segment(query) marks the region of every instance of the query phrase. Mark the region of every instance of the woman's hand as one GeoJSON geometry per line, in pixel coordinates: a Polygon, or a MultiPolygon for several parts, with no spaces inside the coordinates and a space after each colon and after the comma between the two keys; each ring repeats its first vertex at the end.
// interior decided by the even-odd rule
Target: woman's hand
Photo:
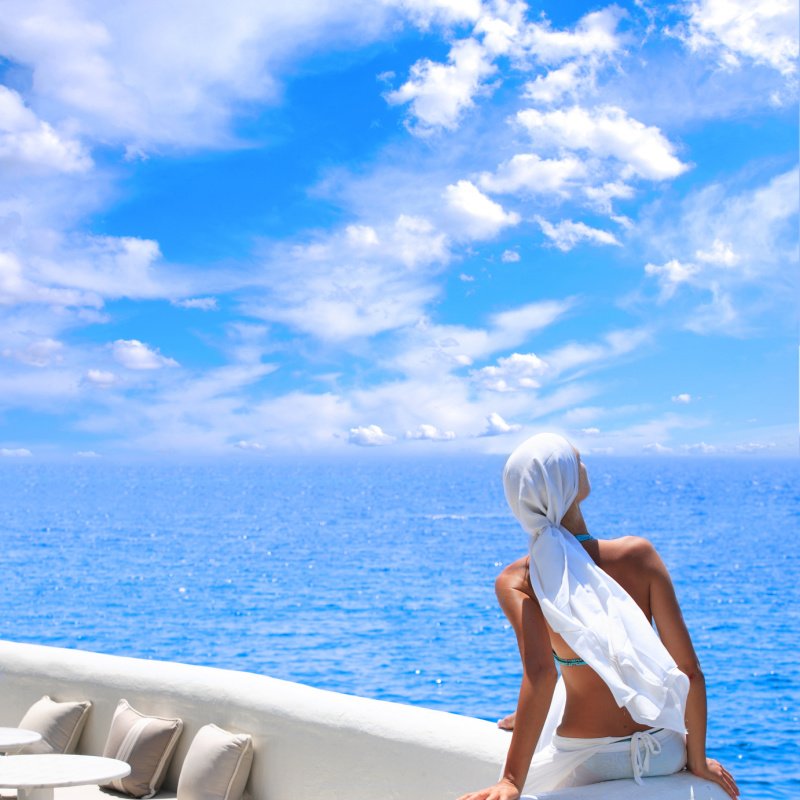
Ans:
{"type": "Polygon", "coordinates": [[[718,784],[726,791],[729,796],[735,800],[739,797],[739,790],[731,774],[718,761],[708,758],[703,762],[696,765],[687,765],[689,771],[701,778],[712,781],[718,784]]]}
{"type": "Polygon", "coordinates": [[[457,800],[518,800],[520,797],[520,791],[509,779],[501,779],[497,784],[482,790],[463,795],[457,800]]]}

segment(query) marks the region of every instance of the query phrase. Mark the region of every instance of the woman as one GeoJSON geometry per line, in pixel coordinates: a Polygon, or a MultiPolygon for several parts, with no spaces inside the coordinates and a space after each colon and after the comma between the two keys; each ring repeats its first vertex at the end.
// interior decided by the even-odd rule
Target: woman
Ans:
{"type": "Polygon", "coordinates": [[[497,597],[516,634],[524,671],[512,736],[501,779],[494,786],[462,796],[459,800],[516,800],[524,789],[538,792],[620,778],[670,774],[686,766],[693,774],[717,783],[734,799],[739,791],[729,771],[705,755],[706,697],[704,680],[666,568],[651,544],[638,537],[599,541],[590,536],[579,505],[590,493],[589,479],[578,452],[561,436],[540,433],[523,443],[512,453],[504,469],[504,489],[511,509],[530,537],[530,555],[509,565],[496,580],[497,597]],[[553,659],[561,664],[560,680],[553,659]]]}

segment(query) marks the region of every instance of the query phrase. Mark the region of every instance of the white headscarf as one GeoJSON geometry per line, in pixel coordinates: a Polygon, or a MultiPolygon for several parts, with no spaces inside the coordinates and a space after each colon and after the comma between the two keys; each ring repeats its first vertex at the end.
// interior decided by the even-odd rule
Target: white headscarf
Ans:
{"type": "Polygon", "coordinates": [[[523,442],[508,458],[503,475],[505,494],[512,511],[530,537],[530,582],[548,623],[584,661],[594,669],[609,687],[618,705],[626,707],[636,722],[685,733],[684,711],[689,685],[688,678],[679,670],[641,609],[621,586],[597,566],[571,533],[560,525],[562,518],[577,496],[579,483],[579,464],[574,450],[567,440],[555,434],[539,434],[523,442]]]}

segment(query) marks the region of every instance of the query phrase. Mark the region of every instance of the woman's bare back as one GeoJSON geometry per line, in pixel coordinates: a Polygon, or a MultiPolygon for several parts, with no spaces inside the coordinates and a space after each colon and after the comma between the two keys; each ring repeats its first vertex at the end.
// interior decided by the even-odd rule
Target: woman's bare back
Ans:
{"type": "MultiPolygon", "coordinates": [[[[564,713],[558,731],[561,736],[588,738],[607,736],[623,736],[648,727],[634,721],[627,709],[618,707],[608,687],[589,665],[562,667],[567,697],[564,713]]],[[[615,580],[629,593],[650,621],[653,615],[651,604],[652,558],[655,552],[651,544],[641,537],[623,537],[615,540],[589,540],[582,544],[596,564],[615,580]]],[[[505,609],[511,597],[520,592],[534,600],[535,611],[541,618],[549,636],[549,641],[541,641],[541,647],[546,649],[548,659],[552,650],[565,660],[578,657],[564,641],[544,620],[530,586],[528,570],[528,557],[523,557],[509,565],[497,579],[496,588],[501,605],[505,609]]]]}

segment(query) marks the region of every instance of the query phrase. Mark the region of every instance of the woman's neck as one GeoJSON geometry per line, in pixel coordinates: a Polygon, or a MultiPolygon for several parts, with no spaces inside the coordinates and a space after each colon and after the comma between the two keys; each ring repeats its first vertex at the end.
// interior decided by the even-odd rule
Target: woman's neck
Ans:
{"type": "Polygon", "coordinates": [[[589,533],[588,528],[582,514],[580,507],[578,503],[574,503],[567,511],[561,521],[562,526],[575,535],[589,533]]]}

